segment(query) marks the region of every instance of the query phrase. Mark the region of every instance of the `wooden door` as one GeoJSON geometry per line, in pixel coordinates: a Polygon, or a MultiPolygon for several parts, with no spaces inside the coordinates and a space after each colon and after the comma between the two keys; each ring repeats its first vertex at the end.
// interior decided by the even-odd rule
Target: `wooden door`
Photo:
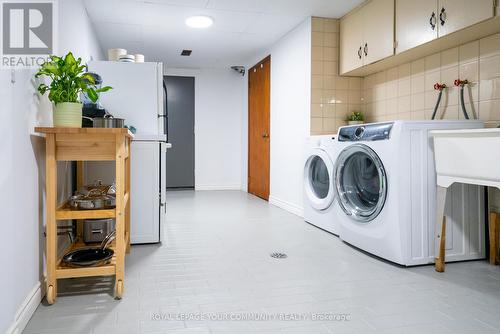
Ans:
{"type": "Polygon", "coordinates": [[[493,17],[494,13],[494,8],[495,2],[492,0],[439,0],[438,14],[439,30],[439,37],[443,36],[474,24],[493,17]],[[444,22],[442,24],[440,19],[444,22]]]}
{"type": "Polygon", "coordinates": [[[428,42],[438,37],[438,31],[439,13],[437,9],[437,0],[396,0],[396,54],[428,42]]]}
{"type": "Polygon", "coordinates": [[[266,200],[269,198],[270,160],[270,73],[271,59],[269,55],[263,60],[249,70],[248,95],[248,192],[266,200]]]}
{"type": "Polygon", "coordinates": [[[393,55],[394,53],[394,0],[372,0],[360,9],[363,14],[363,37],[364,41],[363,50],[364,58],[363,65],[367,65],[393,55]]]}
{"type": "Polygon", "coordinates": [[[362,67],[363,63],[363,19],[361,10],[352,13],[341,19],[340,24],[340,73],[343,74],[352,70],[362,67]]]}

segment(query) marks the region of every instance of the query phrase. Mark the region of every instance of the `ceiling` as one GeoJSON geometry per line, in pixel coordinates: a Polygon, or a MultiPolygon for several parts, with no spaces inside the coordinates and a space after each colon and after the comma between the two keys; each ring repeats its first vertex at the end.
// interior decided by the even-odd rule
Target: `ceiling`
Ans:
{"type": "Polygon", "coordinates": [[[201,68],[215,68],[246,64],[309,16],[329,17],[336,18],[341,17],[351,9],[363,2],[363,0],[85,0],[85,4],[103,50],[119,47],[127,49],[131,53],[144,53],[147,61],[163,61],[170,67],[201,68]],[[214,25],[207,29],[193,29],[186,26],[184,20],[191,15],[208,15],[214,19],[214,25]],[[193,49],[192,55],[188,57],[179,56],[182,49],[193,49]]]}

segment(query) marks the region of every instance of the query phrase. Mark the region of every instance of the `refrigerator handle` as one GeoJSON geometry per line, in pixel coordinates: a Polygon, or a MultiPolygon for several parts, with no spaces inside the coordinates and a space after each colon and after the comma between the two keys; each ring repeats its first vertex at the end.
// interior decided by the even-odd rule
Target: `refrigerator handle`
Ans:
{"type": "Polygon", "coordinates": [[[162,115],[164,119],[164,133],[167,137],[167,142],[168,140],[168,92],[166,83],[164,79],[162,80],[163,86],[163,102],[164,114],[162,115]]]}
{"type": "Polygon", "coordinates": [[[166,213],[166,158],[167,150],[166,143],[161,142],[160,145],[160,190],[159,194],[160,208],[163,208],[164,213],[166,213]]]}
{"type": "Polygon", "coordinates": [[[166,215],[167,211],[166,206],[166,154],[167,148],[165,142],[159,142],[158,152],[159,156],[159,167],[160,175],[158,175],[159,179],[158,199],[159,203],[159,236],[160,234],[159,242],[161,242],[163,234],[164,226],[166,223],[166,215]]]}
{"type": "Polygon", "coordinates": [[[164,125],[165,135],[167,135],[167,142],[168,140],[169,119],[168,100],[168,91],[167,86],[165,80],[163,80],[164,89],[165,107],[165,121],[164,125]]]}

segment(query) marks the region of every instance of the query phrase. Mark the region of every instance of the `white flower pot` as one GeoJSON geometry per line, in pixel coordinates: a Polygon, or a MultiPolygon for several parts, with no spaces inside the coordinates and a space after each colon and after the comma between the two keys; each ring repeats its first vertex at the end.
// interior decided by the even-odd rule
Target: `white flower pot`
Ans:
{"type": "Polygon", "coordinates": [[[363,124],[363,121],[348,121],[348,125],[354,125],[363,124]]]}
{"type": "Polygon", "coordinates": [[[65,102],[54,105],[53,110],[53,121],[54,127],[73,127],[77,128],[82,126],[82,103],[65,102]]]}

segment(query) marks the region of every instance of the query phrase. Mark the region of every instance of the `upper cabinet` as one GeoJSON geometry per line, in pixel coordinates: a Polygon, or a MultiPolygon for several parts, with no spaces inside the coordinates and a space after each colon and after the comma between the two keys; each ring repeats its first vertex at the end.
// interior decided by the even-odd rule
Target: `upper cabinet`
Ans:
{"type": "Polygon", "coordinates": [[[437,0],[396,0],[396,36],[397,40],[396,47],[396,53],[402,52],[430,41],[438,37],[438,26],[437,0]]]}
{"type": "Polygon", "coordinates": [[[439,26],[438,33],[440,37],[459,30],[490,18],[494,16],[494,10],[495,0],[438,0],[439,21],[439,26]]]}
{"type": "Polygon", "coordinates": [[[396,53],[400,53],[433,40],[490,18],[494,16],[494,0],[421,0],[417,1],[413,0],[396,0],[396,53]]]}
{"type": "Polygon", "coordinates": [[[342,19],[340,22],[340,72],[341,74],[363,66],[363,22],[363,18],[361,14],[360,16],[358,11],[342,19]]]}
{"type": "Polygon", "coordinates": [[[364,65],[373,63],[394,54],[394,0],[372,0],[365,5],[362,9],[364,23],[363,28],[364,43],[363,47],[364,65]]]}
{"type": "Polygon", "coordinates": [[[394,0],[373,0],[340,20],[340,73],[343,74],[365,65],[372,63],[394,54],[394,0]]]}
{"type": "Polygon", "coordinates": [[[358,76],[363,76],[421,58],[425,56],[500,32],[500,16],[495,16],[495,8],[500,0],[370,0],[360,7],[356,8],[341,19],[340,24],[340,54],[339,67],[341,75],[358,76]]]}

